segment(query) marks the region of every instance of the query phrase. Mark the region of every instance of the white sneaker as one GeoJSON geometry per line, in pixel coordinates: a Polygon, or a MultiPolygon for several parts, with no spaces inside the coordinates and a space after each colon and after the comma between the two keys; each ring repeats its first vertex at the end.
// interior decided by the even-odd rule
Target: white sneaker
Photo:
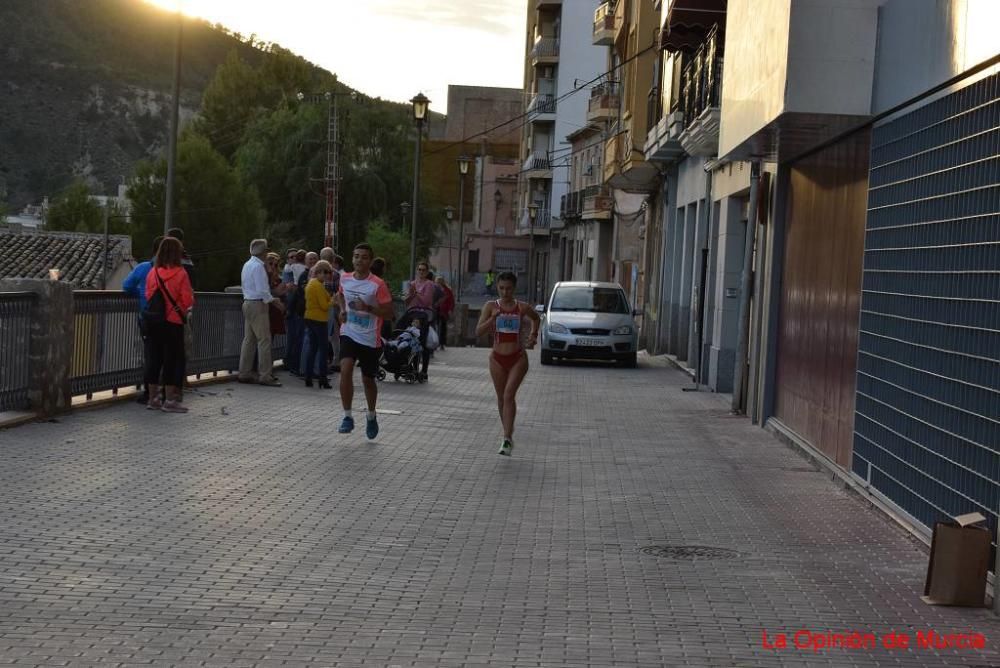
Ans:
{"type": "Polygon", "coordinates": [[[511,439],[503,438],[498,454],[505,456],[510,456],[513,448],[513,443],[511,439]]]}

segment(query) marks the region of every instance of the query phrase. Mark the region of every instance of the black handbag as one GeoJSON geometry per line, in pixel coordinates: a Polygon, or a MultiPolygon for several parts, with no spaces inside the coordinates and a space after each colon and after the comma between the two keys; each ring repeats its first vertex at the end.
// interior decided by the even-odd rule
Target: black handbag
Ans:
{"type": "Polygon", "coordinates": [[[142,311],[142,319],[144,328],[152,324],[161,324],[167,321],[166,304],[164,300],[164,295],[170,300],[172,310],[180,316],[182,323],[186,323],[186,317],[170,294],[157,271],[155,267],[152,270],[157,279],[159,286],[157,290],[150,298],[147,302],[146,308],[142,311]]]}

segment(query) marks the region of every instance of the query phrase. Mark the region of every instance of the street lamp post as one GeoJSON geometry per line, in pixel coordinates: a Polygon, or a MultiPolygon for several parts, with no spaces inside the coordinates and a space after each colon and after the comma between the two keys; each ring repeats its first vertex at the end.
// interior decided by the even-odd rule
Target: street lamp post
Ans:
{"type": "Polygon", "coordinates": [[[537,300],[536,297],[535,275],[537,271],[534,244],[534,226],[538,211],[538,204],[531,204],[528,206],[529,224],[529,274],[528,297],[533,305],[537,300]]]}
{"type": "Polygon", "coordinates": [[[455,208],[449,205],[445,207],[444,211],[447,222],[448,238],[448,251],[449,267],[448,267],[451,280],[453,280],[454,264],[454,246],[452,242],[452,222],[454,218],[455,208]]]}
{"type": "Polygon", "coordinates": [[[416,261],[416,231],[419,208],[419,187],[422,132],[430,100],[420,92],[411,100],[413,116],[417,128],[414,164],[414,184],[412,210],[409,275],[411,280],[415,279],[416,261]]]}
{"type": "Polygon", "coordinates": [[[471,158],[463,155],[458,158],[458,162],[460,179],[459,208],[458,225],[459,229],[458,242],[458,261],[457,284],[456,284],[458,299],[460,302],[462,293],[462,278],[465,266],[463,257],[464,243],[464,220],[463,216],[464,204],[464,181],[465,177],[468,172],[471,158]]]}

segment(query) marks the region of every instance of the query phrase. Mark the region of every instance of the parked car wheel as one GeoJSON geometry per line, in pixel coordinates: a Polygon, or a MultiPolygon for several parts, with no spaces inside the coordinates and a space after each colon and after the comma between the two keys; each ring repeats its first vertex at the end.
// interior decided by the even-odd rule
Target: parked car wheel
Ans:
{"type": "Polygon", "coordinates": [[[545,365],[549,365],[553,364],[554,360],[553,354],[549,351],[543,349],[540,354],[540,358],[541,364],[545,365]]]}

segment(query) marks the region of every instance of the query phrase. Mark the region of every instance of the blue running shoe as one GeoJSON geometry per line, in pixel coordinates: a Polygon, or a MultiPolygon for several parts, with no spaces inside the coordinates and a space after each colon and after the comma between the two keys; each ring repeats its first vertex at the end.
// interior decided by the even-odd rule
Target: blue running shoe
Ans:
{"type": "Polygon", "coordinates": [[[349,416],[345,416],[342,421],[338,430],[339,433],[349,433],[353,431],[355,425],[353,417],[349,416]]]}
{"type": "Polygon", "coordinates": [[[375,439],[379,432],[379,426],[375,417],[371,417],[366,420],[366,435],[369,440],[375,439]]]}

